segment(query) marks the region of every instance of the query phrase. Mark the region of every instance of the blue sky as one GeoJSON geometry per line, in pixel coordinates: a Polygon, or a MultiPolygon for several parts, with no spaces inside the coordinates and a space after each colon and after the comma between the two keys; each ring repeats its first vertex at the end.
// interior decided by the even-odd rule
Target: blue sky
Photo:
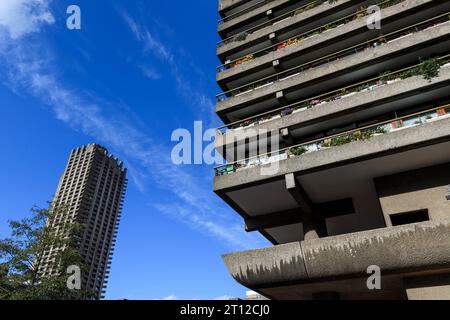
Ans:
{"type": "Polygon", "coordinates": [[[217,0],[163,1],[113,0],[1,0],[0,5],[0,145],[2,152],[0,159],[0,236],[8,235],[7,220],[20,218],[29,214],[29,208],[35,204],[42,206],[51,199],[63,170],[71,148],[93,142],[100,143],[124,161],[129,169],[129,184],[106,298],[153,299],[169,298],[192,299],[212,299],[224,296],[243,296],[246,290],[230,277],[220,257],[222,253],[270,245],[260,235],[244,233],[242,219],[212,192],[212,167],[205,165],[174,166],[169,158],[174,144],[170,139],[173,129],[182,128],[193,130],[195,120],[203,121],[204,129],[221,125],[214,113],[214,96],[219,90],[215,83],[215,66],[219,64],[215,54],[217,18],[217,0]],[[66,27],[66,8],[72,4],[79,5],[82,15],[82,30],[69,31],[66,27]]]}

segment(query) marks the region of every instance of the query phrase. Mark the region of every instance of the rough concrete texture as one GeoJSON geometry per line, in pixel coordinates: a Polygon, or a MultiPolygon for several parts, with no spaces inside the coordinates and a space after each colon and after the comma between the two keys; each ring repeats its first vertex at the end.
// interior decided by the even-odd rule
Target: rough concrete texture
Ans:
{"type": "MultiPolygon", "coordinates": [[[[283,29],[293,24],[330,10],[337,10],[335,8],[353,0],[342,0],[332,4],[326,2],[316,7],[301,13],[285,21],[279,23],[274,26],[269,26],[261,29],[256,32],[251,34],[243,41],[237,41],[229,43],[217,48],[217,55],[222,55],[229,51],[237,48],[245,44],[261,38],[267,38],[269,34],[283,29]]],[[[219,31],[226,29],[235,24],[249,19],[256,14],[259,14],[286,2],[285,0],[278,1],[270,2],[268,4],[253,11],[238,17],[219,26],[219,31]]]]}
{"type": "Polygon", "coordinates": [[[308,279],[307,274],[303,262],[304,260],[299,242],[272,247],[261,250],[254,250],[248,251],[238,254],[232,254],[224,255],[223,258],[227,266],[229,271],[237,281],[244,285],[250,283],[253,285],[258,285],[270,282],[278,282],[293,281],[299,279],[308,279]]]}
{"type": "Polygon", "coordinates": [[[450,220],[441,220],[387,228],[293,243],[274,247],[225,255],[223,257],[230,273],[238,282],[250,288],[267,287],[279,285],[283,282],[321,281],[338,277],[345,277],[349,278],[367,276],[367,268],[372,265],[380,266],[383,274],[406,274],[437,269],[444,270],[450,270],[450,220]]]}
{"type": "MultiPolygon", "coordinates": [[[[303,51],[334,38],[362,28],[367,29],[367,24],[366,17],[364,17],[350,22],[337,28],[332,29],[319,35],[305,39],[296,44],[283,49],[272,52],[248,62],[223,71],[217,74],[216,78],[218,82],[243,72],[251,70],[265,64],[272,63],[273,60],[281,59],[294,53],[303,51]]],[[[383,21],[397,15],[402,14],[410,10],[423,5],[428,2],[432,2],[434,0],[406,0],[405,2],[386,8],[381,11],[383,21]]],[[[260,35],[263,31],[267,29],[267,33],[263,33],[267,35],[275,31],[280,29],[280,25],[289,25],[295,23],[299,19],[305,19],[299,15],[299,17],[295,17],[284,22],[276,25],[276,30],[275,27],[267,27],[261,30],[254,35],[250,35],[246,41],[237,42],[240,46],[255,37],[260,35]]],[[[231,43],[224,46],[231,47],[231,43]]]]}
{"type": "Polygon", "coordinates": [[[261,170],[266,170],[270,165],[249,168],[231,174],[214,177],[214,190],[217,191],[257,181],[261,181],[275,177],[280,177],[290,173],[296,173],[331,165],[338,162],[348,161],[381,153],[390,151],[395,152],[396,149],[412,146],[422,143],[427,143],[431,141],[439,139],[441,140],[445,139],[450,140],[450,118],[446,118],[431,123],[415,126],[398,131],[384,134],[380,136],[376,136],[364,141],[356,141],[343,145],[305,154],[301,156],[279,161],[278,163],[279,167],[276,173],[262,175],[261,170]]]}
{"type": "Polygon", "coordinates": [[[251,91],[238,96],[231,97],[227,100],[217,102],[216,107],[216,112],[224,111],[228,108],[249,102],[262,97],[273,95],[277,92],[285,90],[295,86],[304,85],[312,80],[327,76],[331,76],[336,73],[345,71],[347,69],[353,69],[357,66],[375,61],[385,56],[394,54],[418,45],[450,34],[450,23],[448,22],[436,27],[418,32],[411,35],[383,45],[375,48],[370,48],[360,52],[351,55],[302,72],[297,75],[281,81],[277,81],[272,84],[251,91]]]}
{"type": "Polygon", "coordinates": [[[346,98],[334,101],[283,117],[266,122],[247,128],[227,132],[225,135],[217,134],[215,142],[216,148],[221,148],[225,143],[230,145],[234,141],[241,141],[242,139],[254,137],[258,132],[269,132],[272,130],[279,130],[283,128],[288,128],[295,125],[299,125],[314,121],[318,121],[325,117],[329,117],[332,115],[351,110],[366,105],[376,105],[378,101],[415,91],[419,89],[424,90],[444,82],[450,80],[450,65],[441,69],[439,76],[434,78],[430,81],[425,79],[421,76],[414,76],[370,91],[362,92],[346,98]]]}

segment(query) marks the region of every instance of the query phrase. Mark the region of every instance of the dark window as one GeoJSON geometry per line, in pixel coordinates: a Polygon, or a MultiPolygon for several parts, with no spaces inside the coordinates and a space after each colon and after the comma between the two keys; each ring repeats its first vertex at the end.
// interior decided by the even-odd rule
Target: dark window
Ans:
{"type": "Polygon", "coordinates": [[[424,209],[422,210],[414,211],[396,214],[390,215],[390,218],[393,226],[396,226],[409,224],[421,222],[430,220],[429,218],[428,209],[424,209]]]}

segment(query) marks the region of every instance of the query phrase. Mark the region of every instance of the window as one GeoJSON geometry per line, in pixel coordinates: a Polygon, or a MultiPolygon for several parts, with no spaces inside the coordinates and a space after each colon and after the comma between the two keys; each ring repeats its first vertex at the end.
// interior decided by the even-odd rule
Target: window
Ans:
{"type": "Polygon", "coordinates": [[[390,218],[393,226],[396,226],[409,224],[421,222],[430,220],[429,217],[428,209],[422,209],[424,210],[420,210],[402,213],[390,215],[390,218]]]}

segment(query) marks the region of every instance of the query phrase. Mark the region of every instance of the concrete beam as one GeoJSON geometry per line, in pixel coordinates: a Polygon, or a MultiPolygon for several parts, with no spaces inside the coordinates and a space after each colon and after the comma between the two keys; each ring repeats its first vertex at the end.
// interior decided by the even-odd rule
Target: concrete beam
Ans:
{"type": "MultiPolygon", "coordinates": [[[[245,230],[248,232],[259,231],[267,229],[304,222],[302,216],[297,208],[253,217],[245,219],[245,230]]],[[[316,204],[313,205],[315,213],[322,218],[327,218],[350,214],[355,213],[353,202],[351,198],[324,203],[316,204]]]]}
{"type": "Polygon", "coordinates": [[[289,128],[284,128],[280,130],[281,136],[287,147],[294,145],[294,140],[290,132],[289,128]]]}
{"type": "Polygon", "coordinates": [[[414,272],[415,276],[431,271],[450,272],[450,219],[439,221],[433,221],[367,231],[287,244],[256,250],[247,251],[223,255],[223,259],[231,275],[241,284],[254,290],[262,288],[271,288],[319,281],[323,283],[338,278],[344,279],[367,277],[367,268],[372,265],[379,266],[383,275],[401,275],[406,276],[414,272]]]}
{"type": "Polygon", "coordinates": [[[306,214],[311,215],[313,214],[313,204],[304,190],[301,186],[297,181],[293,173],[285,175],[286,188],[290,194],[292,196],[299,206],[300,210],[306,214]]]}
{"type": "Polygon", "coordinates": [[[267,229],[272,228],[294,224],[302,222],[302,217],[297,208],[289,210],[267,214],[260,216],[253,217],[245,219],[245,230],[248,232],[259,231],[263,229],[267,229]]]}
{"type": "Polygon", "coordinates": [[[326,223],[324,218],[320,217],[314,213],[313,204],[305,191],[302,187],[297,181],[293,173],[285,175],[286,187],[291,196],[292,196],[299,206],[300,210],[299,211],[302,217],[304,234],[304,239],[312,239],[319,238],[327,236],[327,232],[326,223]]]}

